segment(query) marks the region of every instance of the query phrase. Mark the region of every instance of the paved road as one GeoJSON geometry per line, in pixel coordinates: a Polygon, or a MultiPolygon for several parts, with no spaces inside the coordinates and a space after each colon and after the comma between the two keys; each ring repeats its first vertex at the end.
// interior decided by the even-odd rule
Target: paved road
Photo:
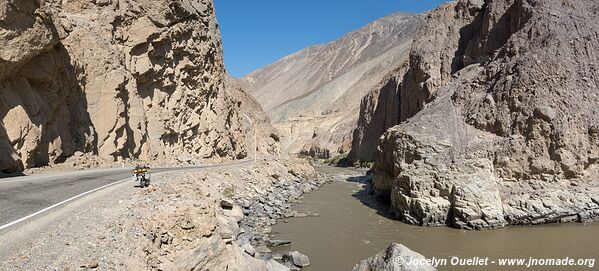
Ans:
{"type": "MultiPolygon", "coordinates": [[[[0,229],[7,227],[12,223],[69,199],[122,180],[130,179],[132,190],[137,183],[133,181],[130,172],[132,168],[120,168],[118,169],[110,169],[83,171],[34,176],[18,177],[0,179],[0,229]]],[[[162,168],[152,169],[152,174],[174,171],[197,169],[202,169],[226,167],[251,163],[251,160],[229,164],[180,168],[162,168]]]]}

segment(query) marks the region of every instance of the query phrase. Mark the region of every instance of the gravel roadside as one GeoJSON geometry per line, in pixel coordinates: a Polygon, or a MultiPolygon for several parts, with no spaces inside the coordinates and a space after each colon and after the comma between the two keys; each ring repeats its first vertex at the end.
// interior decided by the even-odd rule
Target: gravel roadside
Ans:
{"type": "Polygon", "coordinates": [[[152,186],[144,189],[134,187],[135,182],[128,182],[105,189],[62,207],[58,210],[35,219],[30,223],[14,228],[0,236],[0,270],[79,270],[83,269],[114,270],[289,270],[285,266],[273,260],[272,255],[262,246],[269,242],[270,225],[274,224],[277,218],[299,215],[291,212],[291,204],[300,200],[302,194],[316,189],[326,181],[304,162],[294,161],[262,161],[250,165],[207,170],[170,173],[154,177],[152,186]]]}

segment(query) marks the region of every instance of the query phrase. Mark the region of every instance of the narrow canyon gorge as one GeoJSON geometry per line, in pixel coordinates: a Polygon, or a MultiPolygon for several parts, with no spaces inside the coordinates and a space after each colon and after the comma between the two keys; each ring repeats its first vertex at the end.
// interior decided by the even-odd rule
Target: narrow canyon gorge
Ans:
{"type": "Polygon", "coordinates": [[[593,245],[599,219],[599,2],[592,0],[450,0],[425,13],[397,12],[373,21],[328,43],[308,47],[237,79],[228,74],[215,0],[3,0],[0,7],[0,270],[323,270],[446,270],[433,264],[407,265],[405,259],[424,261],[430,257],[469,255],[485,250],[497,257],[514,256],[505,251],[534,256],[535,241],[551,235],[545,244],[557,244],[568,238],[581,244],[539,251],[555,257],[557,252],[586,257],[599,251],[593,245]],[[146,188],[131,183],[131,167],[151,165],[152,183],[146,188]],[[511,249],[506,239],[520,247],[511,249]]]}

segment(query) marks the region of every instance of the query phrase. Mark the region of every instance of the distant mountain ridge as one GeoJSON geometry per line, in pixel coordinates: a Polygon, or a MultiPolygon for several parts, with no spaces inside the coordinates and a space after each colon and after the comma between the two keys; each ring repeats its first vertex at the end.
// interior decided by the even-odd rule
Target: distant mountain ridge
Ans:
{"type": "Polygon", "coordinates": [[[248,86],[248,90],[267,112],[282,135],[283,148],[293,153],[315,149],[324,149],[333,154],[347,151],[351,143],[351,134],[356,125],[359,109],[360,99],[399,63],[407,61],[412,40],[425,19],[422,15],[407,13],[396,13],[375,21],[359,29],[349,33],[337,40],[326,44],[312,46],[285,57],[272,64],[251,73],[240,80],[248,86]]]}

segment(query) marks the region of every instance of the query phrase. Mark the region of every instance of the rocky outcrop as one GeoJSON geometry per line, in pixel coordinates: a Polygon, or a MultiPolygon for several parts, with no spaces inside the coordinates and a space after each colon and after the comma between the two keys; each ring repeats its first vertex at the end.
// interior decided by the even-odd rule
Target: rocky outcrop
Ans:
{"type": "Polygon", "coordinates": [[[0,142],[0,171],[12,171],[61,162],[78,151],[95,154],[107,160],[127,159],[164,160],[183,155],[189,155],[200,158],[237,158],[247,156],[239,108],[223,89],[224,71],[221,42],[212,2],[208,0],[147,1],[42,1],[27,0],[23,1],[4,1],[0,6],[0,43],[3,47],[0,57],[0,142]]]}
{"type": "Polygon", "coordinates": [[[348,152],[351,146],[352,133],[355,128],[359,112],[360,99],[387,74],[394,69],[394,63],[402,62],[407,59],[412,40],[423,21],[423,16],[414,14],[399,13],[378,20],[362,28],[352,32],[331,43],[311,47],[300,51],[252,73],[241,80],[248,85],[249,91],[266,110],[280,133],[283,150],[293,153],[310,153],[311,149],[327,150],[331,156],[348,152]]]}
{"type": "MultiPolygon", "coordinates": [[[[375,168],[376,173],[373,185],[378,196],[390,197],[392,209],[399,218],[410,223],[427,226],[449,225],[464,227],[499,227],[505,224],[499,189],[492,162],[483,158],[488,152],[487,142],[493,140],[497,136],[466,126],[457,114],[457,109],[450,100],[451,96],[445,95],[438,98],[428,107],[407,122],[391,129],[383,136],[375,168]],[[392,153],[396,148],[403,151],[399,153],[392,153]],[[471,224],[462,225],[465,220],[471,224]]],[[[469,70],[470,74],[475,73],[478,69],[469,70]]]]}
{"type": "Polygon", "coordinates": [[[362,261],[351,270],[356,271],[369,271],[373,270],[382,271],[432,271],[436,270],[434,267],[426,262],[426,258],[420,254],[402,245],[394,243],[383,251],[372,257],[362,261]]]}
{"type": "Polygon", "coordinates": [[[433,99],[433,95],[438,88],[451,80],[453,73],[464,67],[462,39],[468,38],[474,35],[474,30],[469,26],[473,21],[478,20],[477,15],[484,3],[480,1],[462,1],[456,4],[445,4],[426,14],[426,24],[420,28],[414,40],[409,57],[404,61],[397,62],[392,65],[397,68],[389,74],[362,99],[357,127],[354,131],[351,151],[348,158],[351,163],[369,162],[374,161],[376,156],[376,148],[382,135],[390,128],[406,120],[424,108],[425,104],[433,99]]]}
{"type": "Polygon", "coordinates": [[[371,162],[375,160],[376,150],[380,136],[390,128],[398,124],[400,119],[400,111],[401,91],[403,79],[408,69],[408,64],[407,62],[401,67],[387,75],[383,81],[362,98],[359,117],[356,128],[353,133],[351,151],[349,152],[348,159],[351,163],[371,162]]]}
{"type": "Polygon", "coordinates": [[[402,84],[400,98],[411,96],[416,108],[405,111],[400,105],[400,121],[406,116],[407,121],[389,130],[381,139],[376,160],[373,185],[378,196],[390,199],[392,210],[402,220],[412,224],[433,226],[444,225],[470,229],[493,228],[511,224],[538,224],[543,223],[599,220],[599,204],[592,199],[599,191],[597,187],[599,169],[596,106],[599,102],[599,93],[596,79],[599,75],[594,67],[599,60],[595,49],[598,45],[596,2],[583,0],[566,3],[560,0],[462,1],[446,4],[429,14],[427,23],[414,43],[410,58],[410,68],[402,84]],[[457,35],[445,35],[448,29],[457,35]]]}
{"type": "Polygon", "coordinates": [[[238,105],[240,109],[240,115],[244,122],[244,129],[246,136],[245,145],[248,151],[248,156],[253,157],[255,149],[257,147],[257,153],[262,159],[265,155],[276,156],[281,156],[280,137],[277,130],[272,125],[270,119],[264,111],[261,106],[251,95],[246,92],[247,87],[243,86],[242,82],[227,75],[225,79],[225,88],[228,93],[238,105]]]}

